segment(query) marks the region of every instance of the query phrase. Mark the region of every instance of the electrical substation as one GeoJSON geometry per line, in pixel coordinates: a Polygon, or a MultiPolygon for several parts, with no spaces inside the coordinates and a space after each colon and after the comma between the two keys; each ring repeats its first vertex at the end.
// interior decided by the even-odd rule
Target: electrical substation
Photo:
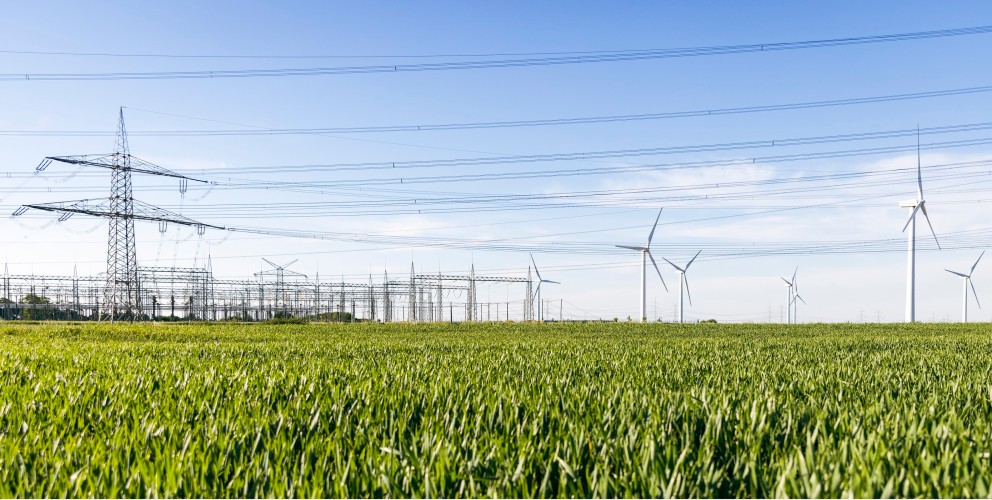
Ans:
{"type": "Polygon", "coordinates": [[[180,195],[185,193],[190,182],[207,183],[142,160],[130,154],[122,107],[119,116],[114,152],[109,154],[47,157],[35,168],[39,173],[55,162],[111,170],[110,197],[23,205],[11,215],[16,218],[30,209],[55,212],[60,222],[79,214],[106,219],[109,225],[105,273],[94,276],[67,276],[12,273],[5,265],[0,292],[0,318],[109,321],[257,321],[298,318],[314,321],[441,322],[470,321],[526,321],[535,320],[534,287],[528,266],[527,278],[506,276],[477,276],[473,268],[467,275],[417,273],[412,262],[408,279],[390,279],[387,271],[379,281],[370,276],[367,282],[328,282],[288,269],[295,261],[282,265],[262,259],[271,268],[254,273],[254,280],[225,279],[214,275],[209,257],[205,267],[151,267],[138,265],[134,221],[156,222],[162,235],[169,224],[194,227],[201,237],[208,230],[235,231],[239,228],[207,224],[134,199],[131,173],[178,178],[180,195]],[[521,285],[520,300],[496,302],[478,300],[477,283],[521,285]]]}

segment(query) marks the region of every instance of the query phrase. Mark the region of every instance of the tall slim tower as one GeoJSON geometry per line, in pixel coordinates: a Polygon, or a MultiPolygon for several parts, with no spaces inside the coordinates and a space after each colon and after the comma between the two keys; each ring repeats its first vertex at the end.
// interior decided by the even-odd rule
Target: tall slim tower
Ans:
{"type": "Polygon", "coordinates": [[[526,286],[526,296],[524,302],[524,321],[533,321],[534,297],[532,278],[531,268],[529,265],[528,268],[526,286]]]}
{"type": "Polygon", "coordinates": [[[411,266],[409,288],[409,293],[408,304],[409,312],[407,320],[411,322],[416,322],[419,320],[418,315],[417,288],[415,278],[415,272],[414,263],[411,261],[411,266]]]}
{"type": "Polygon", "coordinates": [[[107,275],[104,296],[105,313],[112,319],[119,317],[131,318],[136,312],[140,311],[140,292],[134,228],[134,201],[132,193],[131,172],[131,161],[122,107],[121,107],[115,147],[112,157],[111,176],[111,189],[108,214],[109,224],[107,263],[107,275]]]}
{"type": "Polygon", "coordinates": [[[470,270],[469,283],[467,292],[466,315],[466,321],[471,322],[477,320],[475,312],[476,306],[476,285],[474,267],[474,263],[473,263],[470,270]]]}
{"type": "Polygon", "coordinates": [[[35,170],[41,172],[54,162],[110,169],[112,174],[110,198],[90,199],[22,205],[11,215],[17,217],[30,208],[60,213],[59,221],[63,221],[77,213],[109,219],[106,283],[103,291],[104,301],[97,309],[101,318],[134,320],[143,318],[136,251],[134,220],[141,220],[195,226],[200,234],[208,227],[219,229],[223,227],[200,223],[178,214],[135,200],[132,191],[131,176],[134,172],[180,179],[180,191],[185,192],[187,181],[207,182],[176,173],[131,155],[128,143],[122,108],[120,108],[118,128],[114,153],[107,154],[62,156],[49,156],[44,158],[35,170]]]}

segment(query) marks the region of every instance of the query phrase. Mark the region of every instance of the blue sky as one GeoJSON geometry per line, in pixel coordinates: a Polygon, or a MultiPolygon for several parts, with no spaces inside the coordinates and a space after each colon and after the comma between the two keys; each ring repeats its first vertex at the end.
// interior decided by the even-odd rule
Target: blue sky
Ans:
{"type": "MultiPolygon", "coordinates": [[[[209,252],[217,275],[244,278],[261,267],[261,256],[286,261],[300,257],[296,270],[358,281],[370,273],[403,275],[413,259],[419,270],[465,272],[473,263],[479,271],[523,275],[531,250],[545,274],[564,283],[544,290],[544,298],[565,300],[565,315],[580,318],[637,316],[638,256],[610,250],[612,244],[641,244],[660,205],[666,207],[656,238],[656,255],[684,262],[701,247],[704,251],[690,273],[694,304],[686,317],[739,321],[779,320],[784,294],[778,278],[799,266],[807,305],[800,319],[826,321],[902,318],[906,255],[901,251],[730,258],[747,246],[905,238],[900,230],[908,213],[897,202],[914,196],[912,175],[880,185],[799,183],[800,191],[785,193],[767,187],[717,188],[715,184],[913,167],[916,155],[910,152],[745,166],[625,172],[629,165],[712,161],[912,144],[908,138],[577,161],[412,169],[399,173],[333,170],[326,165],[669,147],[847,134],[986,122],[992,92],[830,108],[598,124],[421,132],[259,136],[142,136],[141,131],[380,126],[543,119],[698,110],[854,98],[992,85],[988,56],[992,34],[777,52],[557,66],[407,73],[264,78],[130,81],[0,81],[0,131],[113,131],[118,106],[125,106],[133,154],[171,169],[219,182],[214,190],[193,189],[181,200],[174,181],[135,177],[136,197],[210,223],[227,226],[344,232],[390,243],[301,239],[209,232],[202,238],[173,228],[163,237],[152,224],[139,225],[139,261],[144,265],[200,265],[209,252]],[[657,193],[631,198],[629,192],[557,209],[546,200],[523,206],[498,203],[480,212],[482,195],[571,195],[589,191],[673,187],[684,195],[706,195],[714,199],[676,202],[657,193]],[[617,168],[609,174],[478,181],[391,184],[388,178],[598,167],[617,168]],[[432,214],[395,213],[452,195],[471,198],[432,214]],[[284,191],[285,182],[355,182],[348,190],[284,191]],[[380,214],[360,215],[346,206],[371,201],[390,203],[380,214]],[[409,236],[434,244],[460,242],[456,250],[405,244],[396,238],[409,236]],[[271,183],[237,190],[231,184],[249,179],[271,183]],[[307,169],[244,169],[309,164],[307,169]],[[771,206],[790,210],[757,215],[771,206]],[[829,202],[830,208],[799,208],[829,202]],[[494,242],[514,249],[497,252],[494,242]]],[[[59,4],[12,3],[0,21],[1,73],[82,73],[289,68],[473,60],[481,57],[410,58],[423,55],[555,52],[694,47],[814,40],[992,25],[992,6],[986,2],[716,2],[544,3],[528,2],[312,3],[176,2],[137,5],[67,2],[59,4]],[[12,52],[275,56],[349,56],[317,59],[142,57],[18,54],[12,52]]],[[[23,179],[45,155],[110,152],[113,136],[0,135],[4,165],[0,177],[0,211],[31,203],[106,196],[108,175],[53,164],[45,175],[23,179]]],[[[32,212],[18,219],[0,219],[0,246],[12,272],[95,273],[104,269],[106,226],[82,217],[41,229],[52,217],[32,212]]],[[[991,228],[980,172],[985,165],[928,183],[928,207],[938,234],[991,228]]],[[[924,250],[919,257],[919,318],[941,320],[958,318],[961,284],[942,269],[968,267],[986,243],[974,238],[942,252],[924,250]]],[[[988,145],[923,151],[923,166],[992,159],[988,145]]],[[[650,278],[649,315],[669,320],[676,299],[676,274],[662,267],[670,292],[650,278]]],[[[992,272],[979,266],[974,280],[982,299],[992,299],[992,272]]],[[[923,137],[923,143],[985,138],[982,130],[923,137]]],[[[479,291],[494,301],[523,294],[503,286],[479,291]]]]}

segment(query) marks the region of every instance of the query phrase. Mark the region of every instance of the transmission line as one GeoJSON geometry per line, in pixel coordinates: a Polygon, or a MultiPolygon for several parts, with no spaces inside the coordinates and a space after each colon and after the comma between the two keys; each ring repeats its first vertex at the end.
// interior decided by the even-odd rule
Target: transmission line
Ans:
{"type": "Polygon", "coordinates": [[[244,78],[336,75],[442,71],[563,65],[679,58],[761,52],[770,52],[883,43],[985,34],[992,32],[992,26],[971,27],[904,33],[790,42],[665,49],[654,49],[506,59],[362,66],[315,67],[266,69],[166,71],[134,72],[58,73],[0,73],[0,81],[152,80],[244,78]]]}
{"type": "MultiPolygon", "coordinates": [[[[563,118],[437,124],[296,128],[271,128],[243,125],[254,129],[166,130],[128,131],[130,136],[162,137],[183,136],[247,136],[349,134],[397,132],[437,131],[566,125],[641,121],[793,110],[877,103],[992,92],[992,86],[972,87],[889,95],[741,107],[733,107],[667,112],[563,118]]],[[[0,136],[81,137],[114,135],[114,131],[56,130],[0,130],[0,136]]],[[[134,110],[173,116],[183,116],[170,113],[130,108],[134,110]]]]}

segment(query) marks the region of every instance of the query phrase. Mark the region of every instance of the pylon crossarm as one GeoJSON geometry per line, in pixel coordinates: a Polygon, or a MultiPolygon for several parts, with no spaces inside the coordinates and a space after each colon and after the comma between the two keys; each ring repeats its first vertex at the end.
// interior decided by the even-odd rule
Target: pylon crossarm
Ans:
{"type": "MultiPolygon", "coordinates": [[[[111,210],[107,199],[86,199],[71,201],[23,205],[22,207],[60,213],[75,213],[108,218],[130,218],[138,220],[159,221],[191,226],[204,227],[225,230],[225,227],[202,223],[176,213],[135,200],[133,202],[133,214],[116,213],[111,210]]],[[[19,215],[24,212],[19,209],[14,213],[19,215]]]]}
{"type": "MultiPolygon", "coordinates": [[[[38,170],[43,170],[52,161],[70,164],[100,167],[110,169],[119,168],[119,163],[115,163],[115,154],[102,154],[100,155],[83,155],[46,157],[44,161],[39,165],[38,170]]],[[[133,172],[177,178],[203,183],[208,182],[177,173],[141,159],[133,155],[129,157],[130,165],[130,171],[133,172]]]]}

